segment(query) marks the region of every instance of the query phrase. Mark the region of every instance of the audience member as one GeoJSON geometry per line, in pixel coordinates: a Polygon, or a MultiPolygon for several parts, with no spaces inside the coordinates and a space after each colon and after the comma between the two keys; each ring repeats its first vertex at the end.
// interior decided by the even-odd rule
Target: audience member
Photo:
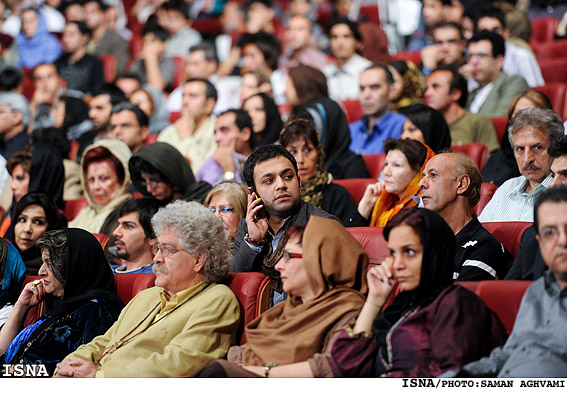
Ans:
{"type": "Polygon", "coordinates": [[[251,70],[243,70],[241,81],[241,85],[239,91],[239,97],[241,105],[245,100],[253,95],[260,93],[264,93],[273,100],[273,95],[271,83],[269,78],[265,72],[259,69],[253,71],[251,70]]]}
{"type": "Polygon", "coordinates": [[[125,202],[120,209],[118,223],[113,232],[113,236],[115,237],[116,255],[119,259],[120,265],[116,266],[111,265],[115,273],[153,273],[153,260],[152,245],[157,241],[151,223],[151,219],[160,207],[164,205],[161,201],[154,198],[144,197],[145,198],[132,199],[125,202]]]}
{"type": "Polygon", "coordinates": [[[506,221],[533,221],[533,213],[532,209],[536,196],[549,186],[552,180],[550,169],[553,159],[549,156],[547,149],[550,143],[565,134],[561,118],[553,110],[541,109],[526,109],[518,113],[511,121],[508,129],[510,144],[512,145],[518,168],[522,175],[504,182],[498,189],[483,210],[478,219],[483,222],[506,221]]]}
{"type": "Polygon", "coordinates": [[[419,196],[421,190],[419,186],[425,165],[435,154],[432,150],[415,140],[411,139],[387,139],[384,144],[386,156],[382,173],[384,181],[369,185],[358,205],[358,212],[365,218],[370,221],[370,226],[384,227],[389,220],[403,208],[417,206],[415,196],[419,196]]]}
{"type": "Polygon", "coordinates": [[[442,22],[432,26],[431,31],[433,41],[432,45],[427,46],[421,50],[422,70],[425,75],[429,74],[434,70],[441,66],[452,67],[456,69],[462,66],[466,63],[465,52],[465,47],[466,43],[463,33],[463,29],[461,25],[453,22],[442,22]]]}
{"type": "Polygon", "coordinates": [[[512,259],[509,252],[505,250],[501,243],[485,229],[473,213],[473,209],[480,199],[480,195],[482,179],[480,172],[473,161],[467,156],[461,153],[452,152],[435,155],[425,166],[422,179],[419,184],[422,190],[421,197],[424,207],[437,213],[446,221],[455,236],[457,248],[455,252],[453,268],[453,279],[457,281],[473,281],[503,279],[507,271],[507,261],[512,259]]]}
{"type": "Polygon", "coordinates": [[[0,289],[0,329],[6,322],[19,296],[25,275],[25,266],[16,248],[10,243],[3,239],[0,239],[0,271],[2,274],[2,286],[0,289]]]}
{"type": "Polygon", "coordinates": [[[219,283],[227,273],[230,262],[230,248],[222,225],[214,215],[199,203],[178,201],[158,210],[151,221],[158,240],[152,247],[154,254],[155,286],[140,293],[128,305],[110,330],[66,357],[58,366],[57,377],[170,377],[189,376],[215,359],[224,357],[229,348],[234,342],[240,314],[238,301],[229,288],[219,283]],[[136,328],[142,326],[142,330],[135,333],[136,328]]]}
{"type": "Polygon", "coordinates": [[[252,151],[253,146],[252,141],[252,121],[247,112],[241,109],[229,109],[218,116],[215,123],[214,135],[217,146],[216,150],[203,164],[196,177],[197,181],[205,181],[209,183],[213,186],[220,182],[228,180],[234,180],[238,182],[244,182],[244,177],[242,172],[244,163],[252,151]]]}
{"type": "Polygon", "coordinates": [[[110,129],[112,138],[124,142],[134,154],[142,146],[144,145],[149,134],[148,130],[149,120],[147,115],[137,106],[127,102],[123,102],[113,106],[110,118],[110,129]]]}
{"type": "Polygon", "coordinates": [[[123,304],[116,294],[114,287],[114,278],[97,238],[87,232],[79,229],[66,229],[47,232],[39,241],[43,262],[39,272],[41,279],[28,283],[22,291],[7,322],[0,333],[0,351],[3,363],[14,364],[44,364],[48,373],[52,374],[56,366],[68,353],[106,331],[114,322],[118,316],[123,304]],[[45,299],[46,312],[33,324],[23,329],[23,322],[28,310],[45,299]]]}
{"type": "Polygon", "coordinates": [[[388,68],[392,75],[394,83],[389,87],[392,92],[391,107],[393,111],[397,111],[401,108],[418,103],[423,103],[423,95],[425,88],[425,80],[423,75],[415,65],[411,61],[401,60],[393,60],[388,63],[388,68]]]}
{"type": "Polygon", "coordinates": [[[199,32],[190,27],[189,12],[189,3],[182,0],[169,0],[160,5],[161,10],[165,11],[166,18],[164,22],[158,17],[158,23],[169,32],[170,36],[167,42],[167,47],[164,55],[168,57],[184,56],[188,53],[190,48],[198,44],[201,40],[201,36],[199,32]]]}
{"type": "Polygon", "coordinates": [[[52,63],[58,58],[62,51],[62,47],[57,38],[48,32],[44,14],[33,8],[25,8],[21,14],[21,30],[15,39],[19,56],[16,64],[21,67],[32,68],[43,63],[52,63]]]}
{"type": "Polygon", "coordinates": [[[565,345],[561,338],[565,330],[565,297],[566,257],[563,251],[567,246],[567,238],[565,232],[567,225],[567,186],[562,185],[543,191],[536,199],[533,212],[534,224],[537,230],[537,238],[542,257],[549,270],[533,283],[525,293],[510,336],[504,345],[493,350],[489,356],[468,364],[459,371],[452,371],[443,376],[474,377],[555,377],[567,375],[567,364],[564,357],[565,345]]]}
{"type": "Polygon", "coordinates": [[[493,348],[505,342],[506,331],[495,313],[491,311],[477,295],[461,286],[454,286],[451,272],[455,253],[455,238],[451,229],[439,215],[426,209],[410,208],[399,212],[384,228],[384,236],[387,241],[391,256],[378,265],[369,269],[367,275],[369,289],[368,296],[353,328],[342,331],[333,346],[331,356],[331,365],[334,375],[340,377],[432,377],[451,369],[459,368],[474,359],[489,354],[493,348]],[[386,308],[386,302],[396,287],[400,292],[386,308]]]}
{"type": "Polygon", "coordinates": [[[287,241],[281,258],[275,266],[282,276],[283,289],[289,295],[284,302],[268,310],[246,327],[246,346],[230,348],[228,361],[218,360],[200,372],[195,376],[238,377],[333,377],[330,361],[330,352],[338,332],[353,323],[364,303],[364,295],[368,289],[364,276],[368,263],[368,256],[355,238],[346,231],[341,224],[332,219],[312,216],[305,226],[292,226],[286,232],[287,241]]]}
{"type": "Polygon", "coordinates": [[[529,87],[522,77],[515,75],[508,75],[502,71],[505,53],[505,43],[503,37],[495,33],[481,30],[470,39],[467,47],[469,63],[471,70],[471,77],[479,84],[478,88],[472,91],[467,100],[467,108],[471,113],[480,114],[491,117],[505,116],[509,105],[515,96],[529,87]]]}
{"type": "MultiPolygon", "coordinates": [[[[9,92],[23,94],[23,88],[22,84],[23,80],[23,74],[22,69],[16,66],[10,65],[2,64],[0,59],[0,91],[5,92],[9,92]]],[[[1,32],[0,35],[0,46],[2,41],[1,36],[1,32]]]]}
{"type": "Polygon", "coordinates": [[[402,139],[412,139],[420,142],[430,148],[436,153],[450,148],[451,144],[451,138],[449,126],[440,112],[424,104],[415,104],[400,109],[399,113],[407,117],[403,127],[402,139]]]}
{"type": "Polygon", "coordinates": [[[363,118],[349,125],[351,139],[350,150],[358,154],[371,154],[382,153],[384,150],[384,141],[389,138],[401,138],[403,125],[406,120],[405,116],[391,112],[391,103],[392,93],[390,88],[393,82],[393,78],[391,73],[385,65],[376,64],[371,66],[363,71],[360,75],[360,103],[364,114],[363,118]]]}
{"type": "Polygon", "coordinates": [[[425,100],[428,105],[442,113],[450,129],[452,145],[461,145],[476,142],[483,143],[491,152],[499,149],[499,144],[495,129],[489,117],[479,114],[473,114],[465,109],[468,95],[467,86],[467,82],[464,77],[455,70],[450,68],[440,68],[433,71],[427,78],[427,88],[424,95],[425,100]]]}
{"type": "Polygon", "coordinates": [[[162,131],[158,137],[158,141],[165,142],[170,144],[180,151],[190,162],[193,173],[197,173],[203,164],[216,149],[216,145],[214,137],[214,121],[211,116],[217,100],[217,90],[211,82],[205,79],[199,78],[190,78],[183,85],[183,99],[181,117],[173,124],[162,131]]]}
{"type": "Polygon", "coordinates": [[[256,93],[245,99],[242,104],[242,108],[248,113],[252,121],[253,131],[252,139],[254,147],[257,147],[277,142],[281,132],[283,124],[278,108],[274,101],[266,93],[256,93]]]}
{"type": "Polygon", "coordinates": [[[19,151],[14,154],[6,164],[6,167],[11,177],[11,181],[10,188],[12,192],[14,202],[18,202],[28,192],[30,180],[30,172],[32,153],[27,151],[19,151]]]}
{"type": "Polygon", "coordinates": [[[309,120],[299,118],[286,123],[282,131],[279,143],[293,155],[296,161],[301,184],[301,196],[302,200],[322,209],[340,219],[343,225],[347,227],[367,225],[367,220],[359,215],[350,195],[347,189],[340,185],[332,183],[332,177],[325,168],[325,155],[315,125],[309,120]]]}
{"type": "MultiPolygon", "coordinates": [[[[60,76],[55,65],[51,63],[43,63],[38,65],[33,69],[32,74],[34,85],[34,92],[29,107],[31,118],[30,124],[33,130],[40,128],[53,127],[55,110],[60,101],[60,95],[66,91],[63,87],[66,83],[60,76]]],[[[81,93],[77,91],[77,97],[82,97],[81,93]]]]}
{"type": "Polygon", "coordinates": [[[311,215],[335,218],[323,210],[301,200],[300,191],[300,183],[297,164],[293,156],[282,146],[273,144],[261,147],[254,151],[248,158],[245,164],[244,173],[249,192],[246,217],[240,221],[238,231],[234,239],[233,253],[234,257],[230,268],[230,272],[261,272],[271,278],[271,299],[274,305],[281,302],[285,297],[279,273],[274,267],[281,258],[287,239],[285,232],[291,226],[306,224],[311,215]]]}
{"type": "Polygon", "coordinates": [[[151,92],[144,88],[140,88],[132,93],[129,100],[131,104],[139,107],[149,119],[148,130],[149,134],[158,134],[166,127],[170,124],[169,120],[166,118],[160,117],[155,104],[151,92]]]}
{"type": "Polygon", "coordinates": [[[91,31],[84,22],[72,22],[67,23],[64,30],[62,39],[64,47],[64,52],[54,63],[57,68],[59,74],[66,82],[67,89],[71,89],[80,91],[84,93],[91,94],[104,82],[104,77],[102,64],[97,57],[87,53],[87,46],[91,36],[91,31]]]}
{"type": "Polygon", "coordinates": [[[362,47],[361,40],[362,40],[357,24],[346,18],[341,18],[333,21],[329,27],[329,34],[330,50],[335,63],[325,66],[322,70],[326,77],[329,91],[329,97],[335,100],[353,100],[359,98],[359,82],[360,74],[372,64],[370,60],[363,58],[360,54],[362,47]]]}
{"type": "Polygon", "coordinates": [[[360,155],[349,150],[351,143],[345,114],[337,103],[328,97],[326,79],[323,73],[308,66],[301,65],[291,69],[286,84],[286,96],[288,104],[292,107],[292,113],[290,119],[301,117],[311,119],[315,125],[320,136],[325,156],[325,167],[336,179],[369,177],[367,169],[360,155]]]}
{"type": "Polygon", "coordinates": [[[8,161],[14,153],[26,150],[29,144],[29,136],[26,130],[30,124],[30,115],[28,102],[24,96],[20,94],[8,92],[0,92],[0,113],[2,120],[0,123],[0,154],[8,161]]]}
{"type": "Polygon", "coordinates": [[[190,166],[185,157],[175,148],[169,144],[161,142],[157,142],[141,147],[132,157],[129,162],[129,168],[134,186],[140,192],[146,196],[152,196],[157,199],[168,202],[179,199],[202,202],[212,186],[206,182],[196,182],[190,166]]]}
{"type": "Polygon", "coordinates": [[[444,16],[444,5],[450,3],[450,0],[423,0],[422,12],[423,28],[414,33],[408,45],[408,49],[413,51],[415,50],[419,50],[431,44],[432,40],[431,36],[431,28],[435,25],[445,21],[444,16]]]}

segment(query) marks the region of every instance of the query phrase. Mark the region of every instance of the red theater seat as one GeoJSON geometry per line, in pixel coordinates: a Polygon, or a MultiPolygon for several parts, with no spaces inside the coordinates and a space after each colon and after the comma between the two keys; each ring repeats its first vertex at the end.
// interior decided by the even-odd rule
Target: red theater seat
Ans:
{"type": "Polygon", "coordinates": [[[551,41],[536,43],[533,48],[536,56],[538,60],[552,59],[563,58],[567,52],[567,40],[559,40],[557,41],[551,41]]]}
{"type": "Polygon", "coordinates": [[[105,250],[106,252],[106,247],[107,245],[109,240],[109,236],[105,234],[101,233],[93,233],[93,235],[97,240],[100,244],[104,251],[105,250]]]}
{"type": "Polygon", "coordinates": [[[535,44],[532,47],[537,45],[538,43],[547,42],[553,41],[556,28],[558,22],[556,18],[552,17],[547,18],[539,18],[531,20],[532,32],[530,42],[535,44]]]}
{"type": "Polygon", "coordinates": [[[504,117],[492,117],[490,118],[497,134],[498,142],[501,143],[503,137],[506,131],[506,126],[508,121],[508,117],[506,116],[502,116],[504,117]]]}
{"type": "Polygon", "coordinates": [[[495,184],[487,182],[483,182],[481,186],[481,195],[480,200],[473,210],[475,215],[480,215],[485,206],[486,206],[498,188],[495,184]]]}
{"type": "MultiPolygon", "coordinates": [[[[563,118],[561,119],[567,119],[566,97],[567,99],[567,83],[550,83],[543,86],[534,87],[534,89],[543,93],[549,98],[552,104],[552,108],[563,118]]],[[[567,54],[567,48],[566,51],[567,54]]]]}
{"type": "Polygon", "coordinates": [[[82,199],[70,200],[66,201],[64,213],[68,220],[69,221],[73,220],[76,217],[80,210],[88,205],[88,202],[86,198],[80,198],[82,199]]]}
{"type": "Polygon", "coordinates": [[[352,178],[350,179],[334,179],[333,183],[340,185],[344,187],[349,191],[351,198],[357,206],[363,196],[367,186],[371,184],[376,182],[376,180],[372,178],[352,178]]]}
{"type": "Polygon", "coordinates": [[[369,173],[372,178],[377,179],[384,167],[385,153],[380,153],[378,154],[369,154],[361,155],[364,161],[369,173]]]}
{"type": "Polygon", "coordinates": [[[483,227],[489,231],[492,235],[500,241],[503,245],[515,258],[520,242],[522,234],[527,228],[533,224],[532,222],[486,222],[482,223],[483,227]]]}
{"type": "Polygon", "coordinates": [[[348,123],[351,123],[360,119],[364,114],[359,100],[345,100],[340,102],[344,110],[348,123]]]}
{"type": "Polygon", "coordinates": [[[484,164],[488,153],[488,149],[485,145],[481,143],[476,142],[474,143],[451,146],[450,150],[462,152],[468,156],[473,160],[480,170],[482,170],[484,164]]]}
{"type": "Polygon", "coordinates": [[[103,68],[104,80],[108,83],[112,83],[116,77],[117,65],[117,61],[115,56],[111,54],[104,54],[99,56],[99,60],[101,61],[103,68]]]}
{"type": "Polygon", "coordinates": [[[563,58],[557,59],[538,60],[542,75],[546,84],[557,83],[567,83],[567,58],[563,58]]]}
{"type": "Polygon", "coordinates": [[[369,256],[369,262],[370,266],[379,265],[385,258],[389,256],[389,252],[387,247],[387,243],[383,236],[383,227],[349,227],[351,228],[346,228],[358,241],[363,247],[369,256]]]}
{"type": "Polygon", "coordinates": [[[155,282],[155,275],[151,273],[128,273],[118,274],[114,273],[116,291],[121,300],[126,304],[137,294],[143,290],[154,286],[155,282]]]}
{"type": "Polygon", "coordinates": [[[395,60],[404,60],[413,62],[416,66],[420,64],[421,62],[421,52],[418,50],[414,51],[401,51],[393,55],[392,54],[392,59],[395,60]]]}

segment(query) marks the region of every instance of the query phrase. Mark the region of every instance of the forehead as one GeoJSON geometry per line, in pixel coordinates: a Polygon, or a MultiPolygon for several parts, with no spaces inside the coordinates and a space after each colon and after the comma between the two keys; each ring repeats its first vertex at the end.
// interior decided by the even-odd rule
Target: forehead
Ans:
{"type": "Polygon", "coordinates": [[[179,236],[175,231],[170,228],[166,228],[162,233],[157,236],[157,239],[159,243],[168,245],[176,247],[179,244],[178,242],[179,236]]]}
{"type": "Polygon", "coordinates": [[[513,133],[513,141],[514,145],[523,144],[543,143],[545,144],[550,142],[548,137],[547,132],[542,131],[532,126],[527,126],[513,133]]]}
{"type": "Polygon", "coordinates": [[[214,128],[223,127],[228,127],[233,125],[237,125],[235,123],[236,116],[234,113],[230,112],[230,113],[223,114],[218,117],[216,123],[216,127],[214,128]]]}
{"type": "Polygon", "coordinates": [[[194,81],[192,82],[186,83],[183,87],[184,94],[185,93],[201,94],[205,95],[206,87],[204,83],[200,81],[194,81]]]}
{"type": "Polygon", "coordinates": [[[278,156],[278,157],[261,162],[256,164],[254,171],[254,177],[257,178],[263,177],[265,175],[273,173],[278,174],[286,170],[290,169],[295,172],[293,164],[286,157],[282,156],[278,156]]]}
{"type": "Polygon", "coordinates": [[[67,23],[65,27],[65,30],[66,32],[70,32],[79,33],[79,29],[76,23],[67,23]]]}
{"type": "Polygon", "coordinates": [[[45,64],[40,66],[39,66],[35,69],[34,73],[34,77],[37,78],[45,77],[49,77],[57,75],[55,66],[52,64],[45,64]]]}
{"type": "Polygon", "coordinates": [[[105,173],[106,174],[110,173],[114,174],[114,169],[113,167],[108,160],[105,160],[101,161],[93,162],[88,166],[87,170],[87,174],[88,174],[92,175],[105,173]]]}
{"type": "Polygon", "coordinates": [[[136,211],[132,211],[134,212],[130,212],[120,217],[119,222],[132,222],[136,224],[139,224],[139,213],[136,211]]]}
{"type": "Polygon", "coordinates": [[[262,55],[262,53],[258,47],[254,44],[250,43],[248,44],[246,44],[243,49],[243,53],[246,55],[262,55]]]}
{"type": "Polygon", "coordinates": [[[425,172],[433,170],[440,172],[440,175],[452,175],[455,164],[454,162],[448,154],[440,154],[431,158],[427,163],[425,167],[425,172]]]}
{"type": "Polygon", "coordinates": [[[378,83],[385,84],[386,82],[386,73],[383,69],[379,68],[374,68],[372,69],[366,70],[361,73],[360,78],[361,84],[362,82],[369,83],[378,83]]]}
{"type": "Polygon", "coordinates": [[[117,113],[112,114],[110,120],[111,123],[116,122],[130,121],[136,124],[138,123],[135,115],[133,111],[128,110],[124,110],[117,113]]]}
{"type": "Polygon", "coordinates": [[[300,28],[304,29],[308,29],[310,26],[311,22],[306,18],[302,16],[295,16],[290,19],[289,24],[290,29],[292,27],[296,29],[300,28]]]}
{"type": "Polygon", "coordinates": [[[442,85],[450,85],[451,73],[450,71],[440,70],[442,71],[436,71],[429,75],[427,79],[428,84],[429,83],[434,83],[442,85]]]}
{"type": "Polygon", "coordinates": [[[194,62],[197,61],[205,61],[205,54],[204,50],[194,50],[189,53],[189,60],[194,62]]]}
{"type": "Polygon", "coordinates": [[[564,155],[554,159],[552,163],[551,168],[554,173],[557,173],[561,171],[567,171],[567,155],[564,155]]]}
{"type": "Polygon", "coordinates": [[[111,104],[110,97],[108,94],[104,94],[93,97],[90,102],[90,107],[107,105],[111,104]]]}
{"type": "Polygon", "coordinates": [[[21,214],[29,216],[38,216],[45,217],[45,212],[43,208],[39,205],[31,205],[27,207],[21,212],[21,214]]]}
{"type": "Polygon", "coordinates": [[[483,17],[479,19],[477,23],[478,27],[478,30],[486,29],[487,30],[491,30],[496,27],[501,28],[503,27],[499,20],[497,18],[489,16],[483,16],[483,17]]]}
{"type": "Polygon", "coordinates": [[[469,50],[472,52],[481,51],[486,52],[488,53],[492,51],[492,45],[490,41],[486,40],[480,40],[482,41],[475,42],[471,42],[468,46],[469,50]]]}
{"type": "Polygon", "coordinates": [[[452,39],[450,38],[459,39],[460,37],[459,32],[455,27],[451,26],[444,26],[446,27],[442,27],[436,28],[433,32],[433,37],[435,38],[439,38],[452,39]]]}
{"type": "Polygon", "coordinates": [[[567,222],[567,202],[558,202],[548,201],[541,204],[538,208],[537,212],[538,226],[538,230],[546,226],[551,226],[563,224],[567,222]]]}

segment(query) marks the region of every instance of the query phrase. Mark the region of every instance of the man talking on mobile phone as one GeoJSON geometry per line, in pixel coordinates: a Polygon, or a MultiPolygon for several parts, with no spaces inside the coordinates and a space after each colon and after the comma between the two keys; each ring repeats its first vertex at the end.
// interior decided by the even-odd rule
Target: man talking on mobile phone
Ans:
{"type": "Polygon", "coordinates": [[[274,305],[285,299],[279,273],[274,267],[281,257],[287,240],[285,234],[286,230],[291,226],[307,224],[311,215],[338,219],[323,210],[301,200],[300,193],[300,183],[297,164],[294,158],[286,149],[279,145],[267,145],[259,148],[250,155],[244,165],[244,175],[249,191],[246,217],[241,220],[234,240],[233,259],[230,269],[231,272],[261,272],[270,277],[271,281],[271,300],[274,305]]]}

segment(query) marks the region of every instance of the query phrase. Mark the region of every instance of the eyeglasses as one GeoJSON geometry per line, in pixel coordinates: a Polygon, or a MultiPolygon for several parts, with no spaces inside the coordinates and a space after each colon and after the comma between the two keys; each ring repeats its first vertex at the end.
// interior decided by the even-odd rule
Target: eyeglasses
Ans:
{"type": "Polygon", "coordinates": [[[492,58],[491,54],[480,52],[478,53],[468,53],[466,57],[467,57],[468,60],[472,60],[470,59],[476,58],[480,60],[483,60],[488,58],[492,58]]]}
{"type": "Polygon", "coordinates": [[[300,253],[295,253],[284,251],[282,257],[285,263],[286,263],[291,259],[295,259],[302,258],[302,254],[300,253]]]}
{"type": "Polygon", "coordinates": [[[216,207],[213,206],[210,206],[209,208],[212,213],[216,213],[217,212],[222,216],[227,216],[234,212],[234,208],[226,205],[222,206],[216,207]]]}
{"type": "Polygon", "coordinates": [[[140,183],[143,188],[147,188],[148,183],[151,189],[153,189],[157,188],[163,181],[161,179],[157,178],[153,178],[146,181],[145,179],[141,179],[140,183]]]}
{"type": "MultiPolygon", "coordinates": [[[[556,227],[544,227],[540,232],[540,236],[546,241],[555,241],[559,238],[561,231],[561,229],[556,227]]],[[[567,232],[567,226],[563,230],[566,234],[567,232]]]]}
{"type": "Polygon", "coordinates": [[[451,39],[447,40],[437,40],[432,43],[435,45],[441,45],[446,44],[453,45],[461,42],[461,40],[455,39],[451,39]]]}
{"type": "Polygon", "coordinates": [[[152,246],[151,250],[153,255],[157,255],[157,252],[160,251],[160,252],[163,257],[167,257],[171,255],[185,250],[179,249],[174,249],[169,246],[160,244],[156,242],[152,246]]]}

